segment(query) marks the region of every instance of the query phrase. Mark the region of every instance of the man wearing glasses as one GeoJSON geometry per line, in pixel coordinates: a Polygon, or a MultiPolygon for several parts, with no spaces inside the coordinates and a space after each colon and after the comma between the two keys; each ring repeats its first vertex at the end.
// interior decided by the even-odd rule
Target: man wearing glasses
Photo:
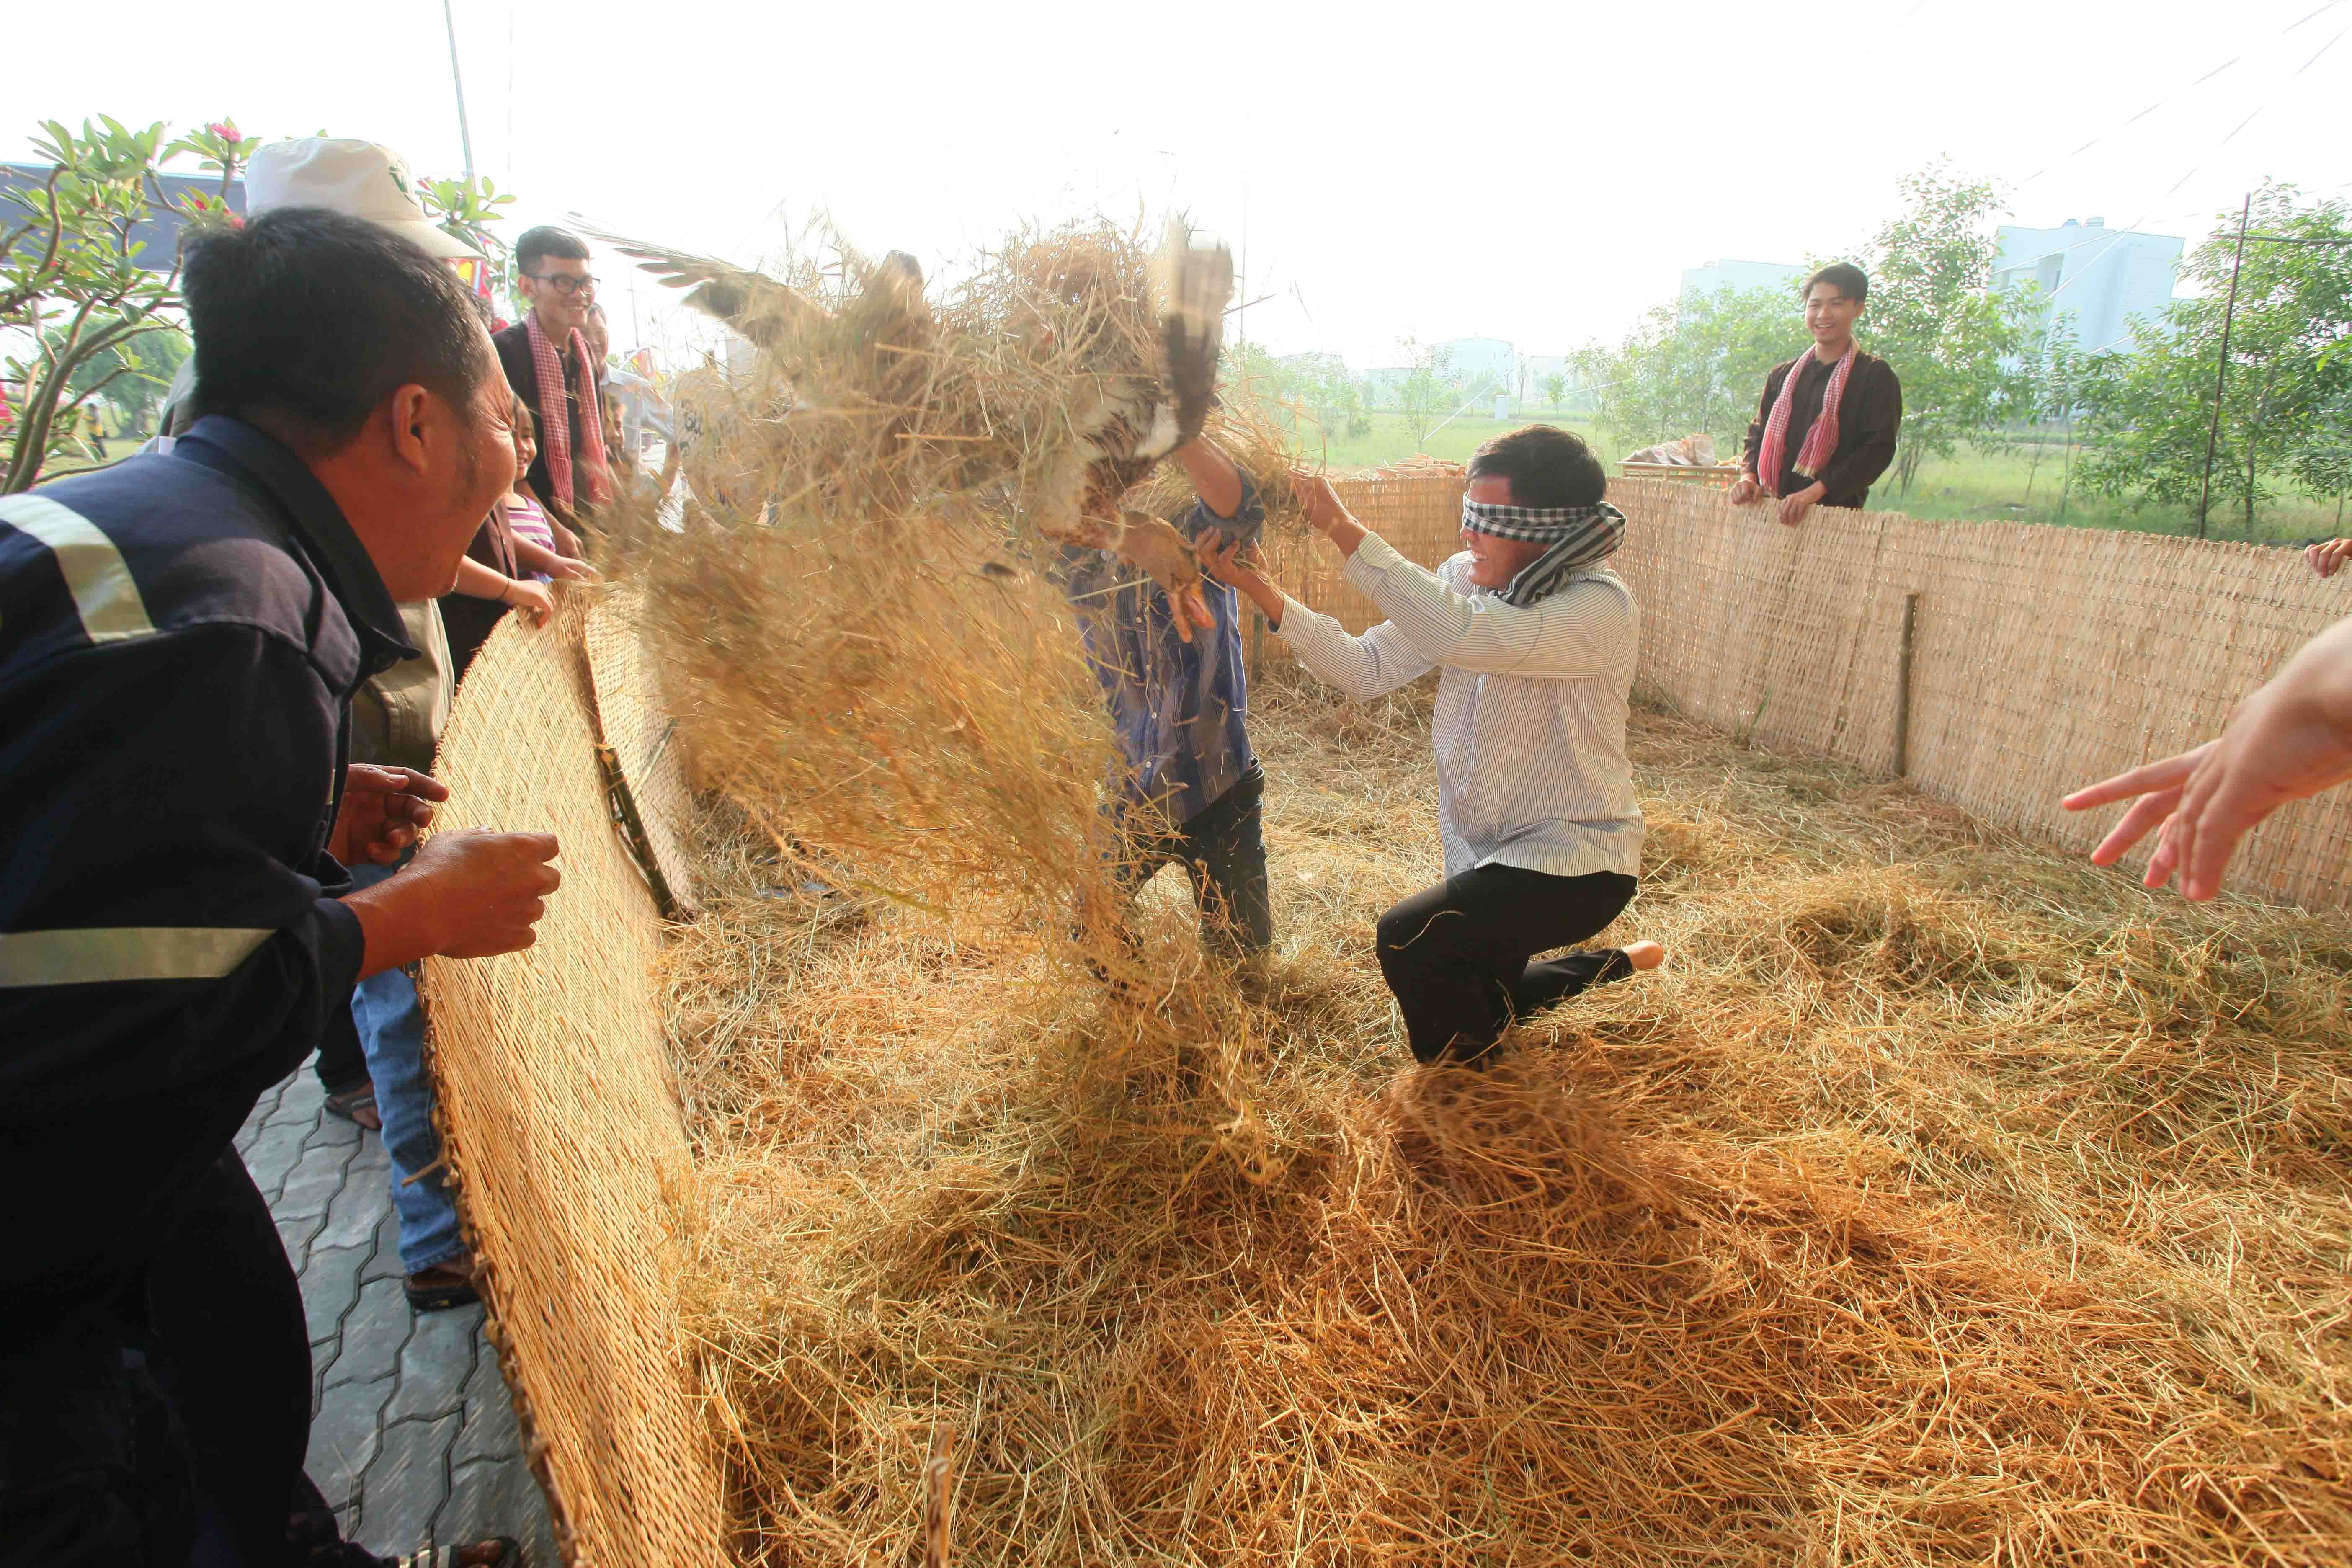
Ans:
{"type": "Polygon", "coordinates": [[[518,289],[527,309],[523,321],[495,334],[493,339],[510,386],[540,419],[539,453],[527,475],[533,490],[542,500],[552,497],[575,511],[590,511],[614,493],[603,434],[604,367],[587,347],[585,333],[597,284],[589,268],[590,252],[583,240],[560,226],[541,226],[527,230],[517,241],[518,289]]]}

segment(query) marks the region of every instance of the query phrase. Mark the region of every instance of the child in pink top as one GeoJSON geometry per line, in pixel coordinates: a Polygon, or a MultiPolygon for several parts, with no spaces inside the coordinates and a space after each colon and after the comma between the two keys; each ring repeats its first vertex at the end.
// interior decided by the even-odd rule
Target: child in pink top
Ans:
{"type": "Polygon", "coordinates": [[[543,551],[548,558],[560,558],[553,530],[544,508],[532,491],[525,476],[538,451],[536,415],[517,400],[514,426],[514,443],[518,465],[512,490],[504,501],[509,526],[515,542],[518,564],[530,568],[533,580],[543,583],[552,580],[553,571],[542,568],[551,563],[534,559],[537,552],[543,551]]]}

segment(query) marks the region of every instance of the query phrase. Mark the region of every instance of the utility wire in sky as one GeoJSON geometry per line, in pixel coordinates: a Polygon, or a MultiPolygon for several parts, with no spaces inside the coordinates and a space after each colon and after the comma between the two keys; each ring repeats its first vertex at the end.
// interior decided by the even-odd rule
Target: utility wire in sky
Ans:
{"type": "Polygon", "coordinates": [[[2280,90],[2301,78],[2348,32],[2352,32],[2352,24],[2348,24],[2325,44],[2278,88],[2264,99],[2166,193],[2168,196],[2178,192],[2186,183],[2203,168],[2211,156],[2224,147],[2275,101],[2280,90]]]}
{"type": "Polygon", "coordinates": [[[1891,26],[1879,36],[1882,42],[1898,33],[1925,8],[1927,0],[1916,0],[1915,4],[1891,26]]]}
{"type": "MultiPolygon", "coordinates": [[[[2175,195],[2208,163],[2213,156],[2232,141],[2256,118],[2274,103],[2284,89],[2305,74],[2348,33],[2352,33],[2352,23],[2348,23],[2324,44],[2295,70],[2274,89],[2228,132],[2216,142],[2164,194],[2166,198],[2175,195]]],[[[2071,245],[2035,258],[2037,262],[2053,255],[2065,255],[2086,245],[2114,240],[2119,231],[2101,229],[2071,245]]],[[[2053,302],[2075,282],[2089,275],[2095,268],[2085,267],[2063,279],[2048,295],[2053,302]]],[[[2282,31],[2282,37],[2340,4],[2343,0],[2329,0],[2327,4],[2309,13],[2282,31]]],[[[2198,79],[2200,84],[2245,57],[2241,55],[2198,79]]],[[[2145,214],[2130,222],[2123,232],[2136,231],[2151,219],[2145,214]]],[[[2135,116],[2126,125],[2143,118],[2167,99],[2135,116]]],[[[2078,153],[2103,138],[2095,138],[2076,150],[2078,153]]],[[[2178,214],[2156,221],[2170,221],[2170,216],[2187,216],[2190,214],[2178,214]]],[[[2055,163],[2048,167],[2059,166],[2055,163]]]]}
{"type": "MultiPolygon", "coordinates": [[[[2241,52],[2153,102],[2127,119],[2098,133],[2020,183],[2020,189],[2118,133],[2215,79],[2246,59],[2248,52],[2241,52]]],[[[2326,0],[2320,5],[2281,30],[2275,37],[2285,37],[2322,15],[2342,4],[2344,0],[2326,0]]]]}

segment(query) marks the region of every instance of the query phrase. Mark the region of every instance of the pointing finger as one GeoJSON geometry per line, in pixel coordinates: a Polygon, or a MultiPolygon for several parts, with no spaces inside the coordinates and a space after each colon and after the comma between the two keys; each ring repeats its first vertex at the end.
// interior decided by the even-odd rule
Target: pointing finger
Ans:
{"type": "Polygon", "coordinates": [[[2077,811],[2154,791],[2175,789],[2189,775],[2213,742],[2208,742],[2196,750],[2145,765],[2084,787],[2064,797],[2062,805],[2070,811],[2077,811]]]}

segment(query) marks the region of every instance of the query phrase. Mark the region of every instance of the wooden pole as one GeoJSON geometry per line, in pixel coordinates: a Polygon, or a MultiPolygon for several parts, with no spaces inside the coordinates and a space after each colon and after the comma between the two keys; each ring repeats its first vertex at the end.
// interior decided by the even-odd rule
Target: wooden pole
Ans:
{"type": "Polygon", "coordinates": [[[2251,208],[2251,193],[2247,195],[2242,206],[2221,343],[2214,403],[2197,516],[2197,538],[2207,538],[2210,479],[2221,416],[2230,342],[2251,208]]]}
{"type": "Polygon", "coordinates": [[[1895,771],[1897,777],[1908,777],[1909,753],[1916,624],[1921,595],[1914,591],[1906,595],[1903,627],[1899,650],[1897,710],[1895,717],[1895,771]]]}

